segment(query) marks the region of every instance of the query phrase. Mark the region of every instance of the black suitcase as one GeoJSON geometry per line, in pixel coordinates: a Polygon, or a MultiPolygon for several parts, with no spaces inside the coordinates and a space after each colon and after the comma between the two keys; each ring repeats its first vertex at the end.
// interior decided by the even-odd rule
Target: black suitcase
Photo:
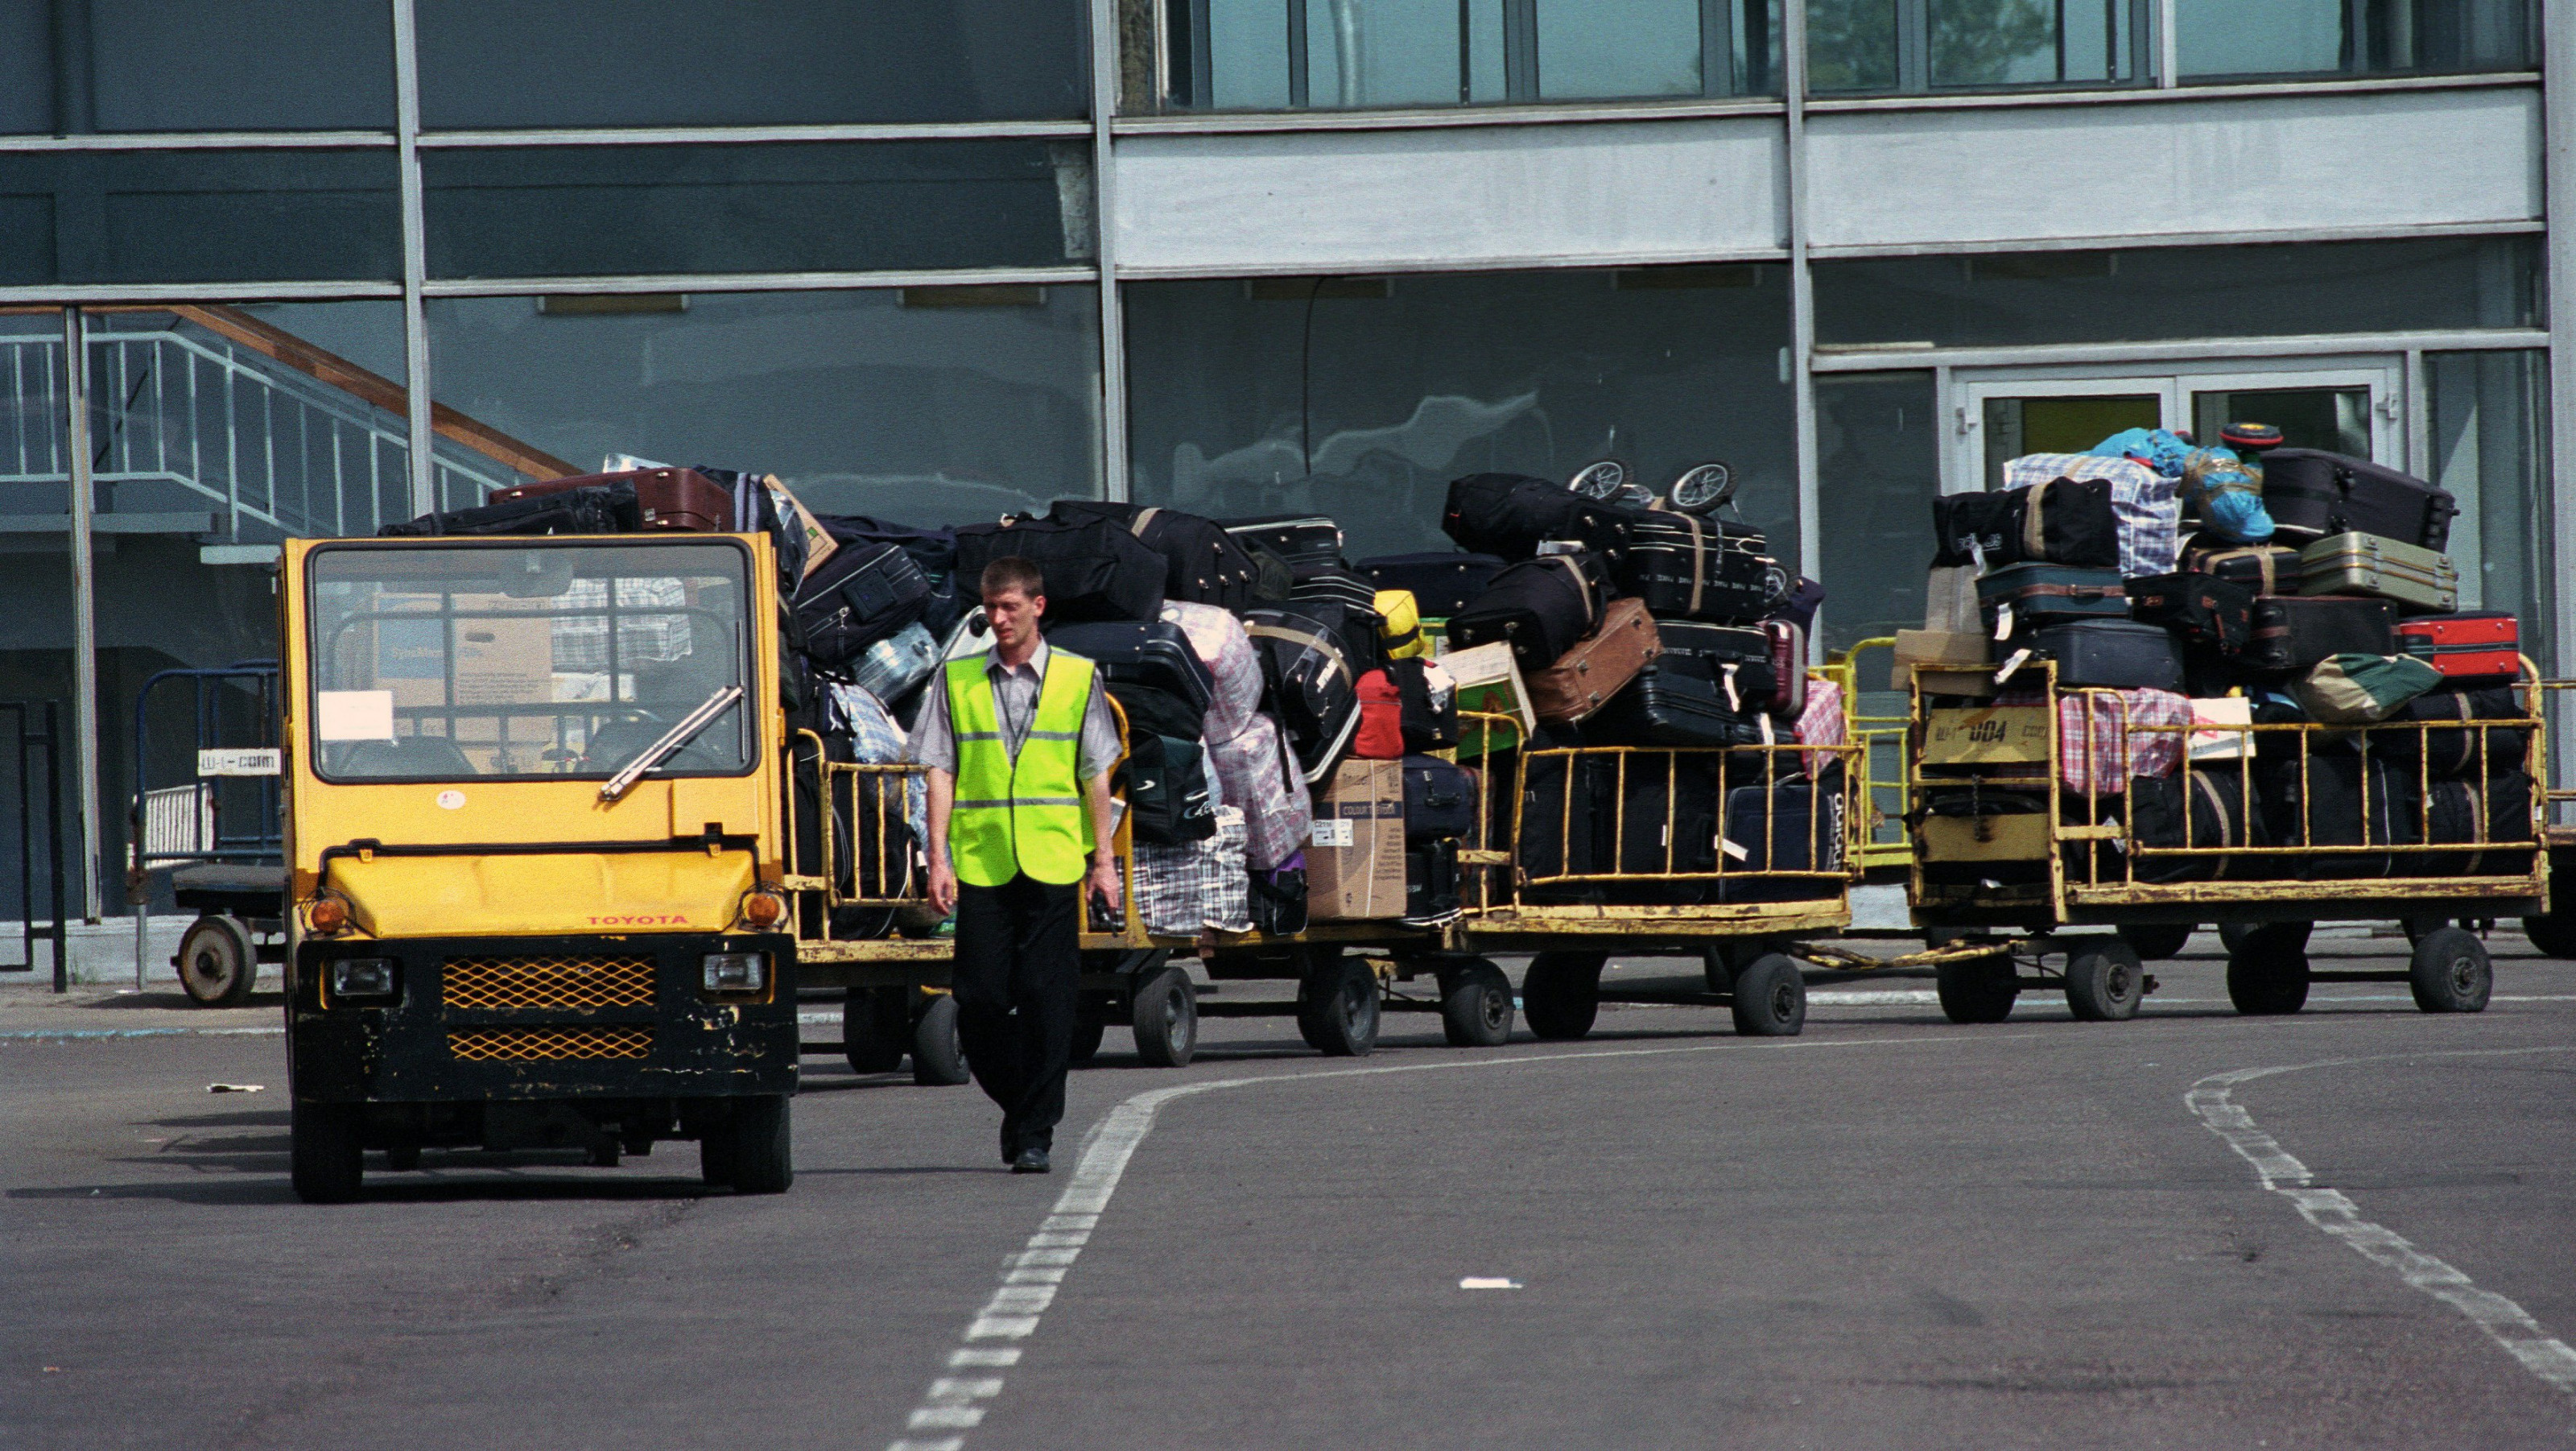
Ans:
{"type": "Polygon", "coordinates": [[[1259,572],[1254,559],[1231,534],[1213,520],[1176,510],[1111,501],[1060,499],[1052,505],[1051,516],[1063,522],[1102,518],[1119,524],[1164,558],[1166,568],[1163,589],[1165,599],[1219,605],[1232,611],[1252,607],[1259,572]]]}
{"type": "Polygon", "coordinates": [[[413,520],[381,526],[379,537],[599,534],[630,532],[633,494],[629,489],[622,502],[611,487],[590,488],[420,516],[413,520]]]}
{"type": "Polygon", "coordinates": [[[1406,752],[1422,753],[1456,747],[1461,736],[1454,688],[1434,702],[1426,677],[1425,662],[1421,657],[1386,661],[1385,668],[1398,691],[1400,706],[1400,727],[1406,752]]]}
{"type": "Polygon", "coordinates": [[[1311,564],[1295,568],[1289,597],[1292,601],[1336,604],[1350,610],[1374,613],[1376,587],[1361,574],[1337,562],[1332,564],[1311,564]]]}
{"type": "Polygon", "coordinates": [[[1545,878],[1615,872],[1619,854],[1616,767],[1613,758],[1588,753],[1554,754],[1542,752],[1526,755],[1522,771],[1516,856],[1520,872],[1529,882],[1523,889],[1524,900],[1540,902],[1601,901],[1603,884],[1595,882],[1547,882],[1545,878]]]}
{"type": "Polygon", "coordinates": [[[2256,595],[2252,588],[2194,570],[2178,573],[2129,579],[2124,583],[2133,620],[2167,630],[2185,644],[2230,653],[2241,651],[2250,635],[2252,605],[2256,595]]]}
{"type": "MultiPolygon", "coordinates": [[[[1726,794],[1724,850],[1727,872],[1841,872],[1845,866],[1845,795],[1840,768],[1832,768],[1817,782],[1783,777],[1730,789],[1726,794]]],[[[1725,902],[1788,901],[1832,897],[1843,891],[1844,883],[1830,878],[1730,878],[1724,880],[1718,897],[1725,902]]]]}
{"type": "Polygon", "coordinates": [[[2056,661],[2059,686],[2073,688],[2149,689],[2180,692],[2185,682],[2181,647],[2174,634],[2157,626],[2124,619],[2087,621],[2043,628],[2029,638],[2036,651],[2056,661]]]}
{"type": "Polygon", "coordinates": [[[1044,632],[1050,646],[1090,660],[1098,666],[1104,685],[1114,691],[1130,686],[1147,688],[1176,699],[1202,716],[1214,696],[1213,677],[1180,626],[1157,620],[1148,622],[1101,621],[1066,624],[1044,632]]]}
{"type": "Polygon", "coordinates": [[[2355,597],[2260,596],[2253,602],[2249,639],[2238,657],[2239,663],[2265,671],[2303,671],[2338,653],[2397,654],[2396,627],[2399,607],[2392,601],[2355,597]]]}
{"type": "Polygon", "coordinates": [[[2128,620],[2129,614],[2124,581],[2118,569],[2031,562],[2006,566],[1981,575],[1976,582],[1981,618],[1990,634],[1995,632],[2004,606],[2013,611],[2009,636],[2017,641],[2052,626],[2092,620],[2128,620]]]}
{"type": "Polygon", "coordinates": [[[1343,532],[1337,522],[1328,517],[1311,515],[1270,515],[1220,521],[1222,528],[1247,550],[1265,550],[1293,569],[1304,565],[1342,565],[1343,532]]]}
{"type": "Polygon", "coordinates": [[[1525,674],[1548,668],[1594,629],[1609,596],[1609,580],[1603,557],[1590,552],[1539,557],[1505,568],[1482,596],[1448,620],[1447,639],[1452,651],[1496,641],[1507,641],[1525,674]]]}
{"type": "Polygon", "coordinates": [[[2185,570],[2208,574],[2217,579],[2246,588],[2255,596],[2296,592],[2302,572],[2299,550],[2273,545],[2233,545],[2194,542],[2181,553],[2185,570]]]}
{"type": "Polygon", "coordinates": [[[1764,553],[1768,543],[1758,530],[1685,514],[1645,513],[1637,516],[1616,572],[1623,591],[1641,599],[1656,619],[1675,618],[1734,624],[1761,620],[1787,596],[1793,581],[1787,570],[1764,553]]]}
{"type": "Polygon", "coordinates": [[[1426,755],[1408,755],[1401,760],[1405,794],[1405,832],[1409,843],[1474,835],[1476,824],[1476,778],[1464,767],[1426,755]]]}
{"type": "MultiPolygon", "coordinates": [[[[2504,770],[2481,781],[2435,781],[2428,787],[2425,808],[2426,842],[2443,845],[2477,843],[2533,843],[2536,839],[2532,822],[2533,779],[2519,770],[2504,770]]],[[[2519,875],[2531,872],[2533,851],[2425,852],[2421,875],[2519,875]]]]}
{"type": "Polygon", "coordinates": [[[2436,486],[2396,470],[2360,458],[2307,449],[2278,448],[2264,454],[2263,502],[2278,528],[2301,542],[2347,532],[2372,534],[2437,551],[2446,551],[2451,519],[2459,512],[2455,497],[2436,486]]]}
{"type": "MultiPolygon", "coordinates": [[[[2404,768],[2380,757],[2315,751],[2306,755],[2304,772],[2298,755],[2289,754],[2257,762],[2263,811],[2272,841],[2281,848],[2412,845],[2423,839],[2416,777],[2404,768]]],[[[2417,865],[2417,853],[2373,851],[2306,855],[2298,860],[2297,875],[2312,881],[2382,877],[2400,874],[2417,865]]]]}
{"type": "Polygon", "coordinates": [[[1376,557],[1359,561],[1355,568],[1378,590],[1406,590],[1414,594],[1419,615],[1426,619],[1446,619],[1469,604],[1508,563],[1492,554],[1428,552],[1376,557]]]}
{"type": "Polygon", "coordinates": [[[1125,766],[1127,803],[1135,841],[1170,847],[1207,839],[1215,834],[1217,827],[1209,791],[1204,750],[1196,740],[1130,730],[1125,766]]]}
{"type": "Polygon", "coordinates": [[[1300,776],[1311,784],[1324,778],[1345,755],[1360,718],[1356,681],[1359,670],[1350,659],[1337,620],[1320,617],[1340,612],[1328,606],[1316,615],[1287,605],[1246,611],[1245,627],[1262,662],[1266,691],[1287,734],[1300,776]]]}
{"type": "Polygon", "coordinates": [[[1936,567],[1970,566],[1993,569],[2016,563],[2051,563],[2078,567],[2117,569],[2121,563],[2111,483],[2106,480],[2072,480],[2061,478],[2042,485],[2001,491],[1937,496],[1933,501],[1936,567]]]}
{"type": "Polygon", "coordinates": [[[1723,694],[1730,678],[1735,686],[1733,697],[1724,702],[1730,710],[1753,712],[1777,693],[1772,636],[1760,625],[1728,625],[1686,620],[1657,619],[1658,665],[1668,658],[1696,662],[1723,694]]]}
{"type": "MultiPolygon", "coordinates": [[[[1721,758],[1694,751],[1628,753],[1625,759],[1624,786],[1616,775],[1606,789],[1624,792],[1624,809],[1615,825],[1618,848],[1615,870],[1629,876],[1650,878],[1718,871],[1717,813],[1723,785],[1721,758]]],[[[1619,902],[1653,904],[1703,903],[1712,899],[1715,881],[1636,880],[1607,884],[1607,897],[1619,902]]],[[[1596,758],[1601,769],[1616,773],[1616,758],[1596,758]]]]}
{"type": "Polygon", "coordinates": [[[2516,721],[2528,719],[2524,694],[2519,688],[2502,686],[2460,691],[2445,690],[2418,696],[2399,709],[2387,726],[2364,732],[2369,750],[2414,772],[2421,756],[2431,776],[2475,779],[2519,769],[2528,759],[2531,730],[2509,726],[2416,728],[2412,723],[2455,721],[2516,721]]]}
{"type": "Polygon", "coordinates": [[[1532,558],[1543,540],[1577,540],[1591,550],[1615,556],[1624,550],[1630,528],[1641,511],[1592,500],[1548,480],[1513,474],[1488,473],[1465,476],[1450,484],[1440,527],[1463,548],[1517,561],[1532,558]]]}
{"type": "MultiPolygon", "coordinates": [[[[2224,848],[2266,845],[2271,841],[2259,799],[2248,805],[2243,777],[2233,763],[2166,776],[2133,778],[2126,793],[2129,834],[2143,846],[2174,848],[2224,848]]],[[[2218,880],[2258,879],[2273,874],[2273,859],[2256,856],[2140,856],[2134,864],[2135,881],[2158,884],[2218,880]]],[[[2100,875],[2105,883],[2121,878],[2116,856],[2103,862],[2100,875]]]]}
{"type": "Polygon", "coordinates": [[[1144,685],[1111,681],[1105,684],[1106,693],[1116,702],[1124,716],[1128,738],[1132,740],[1142,731],[1188,740],[1202,740],[1205,731],[1204,708],[1164,690],[1144,685]]]}
{"type": "Polygon", "coordinates": [[[793,606],[809,660],[827,669],[843,668],[858,659],[869,647],[921,619],[932,598],[932,586],[915,561],[898,544],[843,544],[801,583],[793,606]]]}
{"type": "Polygon", "coordinates": [[[985,566],[995,557],[1025,557],[1041,570],[1048,624],[1098,620],[1154,620],[1159,614],[1166,571],[1163,558],[1115,520],[1099,519],[1064,522],[1034,516],[990,525],[968,525],[957,529],[957,574],[966,581],[980,581],[985,566]]]}
{"type": "Polygon", "coordinates": [[[1405,850],[1405,901],[1402,920],[1409,925],[1434,925],[1455,917],[1462,907],[1457,843],[1453,840],[1434,840],[1412,845],[1405,850]]]}
{"type": "MultiPolygon", "coordinates": [[[[1717,748],[1764,744],[1767,716],[1748,701],[1745,709],[1731,708],[1719,681],[1694,657],[1679,657],[1648,668],[1583,725],[1586,740],[1594,744],[1717,748]]],[[[1773,740],[1788,738],[1774,725],[1773,740]]]]}

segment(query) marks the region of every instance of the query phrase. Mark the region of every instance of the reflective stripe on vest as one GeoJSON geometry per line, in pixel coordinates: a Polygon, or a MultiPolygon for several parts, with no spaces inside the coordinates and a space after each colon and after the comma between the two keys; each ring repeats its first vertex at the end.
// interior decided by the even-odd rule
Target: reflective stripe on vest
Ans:
{"type": "Polygon", "coordinates": [[[1082,879],[1090,843],[1086,808],[1079,782],[1079,740],[1096,670],[1092,661],[1052,648],[1031,722],[1016,759],[1006,750],[986,654],[949,661],[944,675],[957,754],[956,784],[949,829],[952,863],[960,881],[979,886],[1001,886],[1023,873],[1037,881],[1064,884],[1082,879]]]}

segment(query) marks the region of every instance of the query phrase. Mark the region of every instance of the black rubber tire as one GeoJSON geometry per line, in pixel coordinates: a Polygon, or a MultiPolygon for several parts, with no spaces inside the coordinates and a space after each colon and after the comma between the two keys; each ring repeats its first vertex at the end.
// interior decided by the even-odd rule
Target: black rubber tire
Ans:
{"type": "Polygon", "coordinates": [[[2521,921],[2522,930],[2535,948],[2546,956],[2561,959],[2576,959],[2576,917],[2553,912],[2545,915],[2524,917],[2521,921]]]}
{"type": "Polygon", "coordinates": [[[891,1073],[901,1067],[911,1036],[904,998],[909,990],[851,986],[845,989],[842,1024],[842,1048],[852,1071],[861,1074],[891,1073]]]}
{"type": "Polygon", "coordinates": [[[2194,924],[2180,923],[2123,925],[2117,929],[2117,936],[2132,948],[2141,963],[2171,959],[2183,951],[2195,929],[2194,924]]]}
{"type": "Polygon", "coordinates": [[[297,1197],[309,1204],[349,1203],[360,1197],[363,1174],[363,1107],[355,1104],[321,1103],[298,1099],[291,1102],[291,1182],[297,1197]]]}
{"type": "Polygon", "coordinates": [[[2226,977],[2229,999],[2241,1014],[2256,1016],[2284,1015],[2298,1012],[2304,1005],[2310,989],[2310,967],[2305,949],[2312,923],[2268,923],[2249,927],[2229,956],[2226,977]]]}
{"type": "Polygon", "coordinates": [[[969,1082],[969,1072],[957,1032],[957,1005],[952,994],[942,993],[931,995],[912,1028],[913,1081],[919,1086],[955,1086],[969,1082]]]}
{"type": "Polygon", "coordinates": [[[1806,1007],[1806,991],[1803,974],[1794,961],[1781,953],[1766,953],[1751,960],[1733,977],[1732,1015],[1737,1034],[1750,1037],[1796,1037],[1802,1030],[1806,1007]]]}
{"type": "Polygon", "coordinates": [[[2492,966],[2488,951],[2476,935],[2458,927],[2446,926],[2427,932],[2418,940],[2410,965],[2410,984],[2416,1005],[2426,1013],[2477,1013],[2488,1007],[2492,989],[2492,966]]]}
{"type": "Polygon", "coordinates": [[[2008,954],[1998,953],[1986,957],[1946,961],[1936,965],[1936,994],[1944,1014],[1952,1023],[1965,1025],[2002,1023],[2009,1017],[2018,995],[2017,970],[2008,954]]]}
{"type": "Polygon", "coordinates": [[[699,1141],[701,1181],[709,1187],[725,1187],[730,1185],[733,1171],[733,1126],[729,1120],[707,1126],[702,1132],[699,1141]]]}
{"type": "Polygon", "coordinates": [[[1077,1013],[1069,1049],[1070,1062],[1076,1066],[1087,1066],[1094,1062],[1103,1043],[1108,1024],[1105,1015],[1099,1010],[1087,1006],[1077,1013]]]}
{"type": "Polygon", "coordinates": [[[741,1097],[733,1101],[729,1138],[732,1158],[730,1181],[736,1193],[760,1195],[783,1193],[793,1182],[790,1099],[781,1095],[741,1097]]]}
{"type": "Polygon", "coordinates": [[[1364,961],[1334,956],[1328,966],[1311,969],[1301,1000],[1299,1016],[1301,1034],[1325,1056],[1367,1057],[1373,1051],[1382,1020],[1377,979],[1364,961]]]}
{"type": "Polygon", "coordinates": [[[1168,1068],[1187,1067],[1194,1055],[1198,1018],[1194,988],[1185,969],[1166,965],[1144,975],[1134,991],[1131,1004],[1131,1023],[1139,1058],[1146,1066],[1168,1068]]]}
{"type": "Polygon", "coordinates": [[[1596,1023],[1599,1000],[1599,978],[1608,958],[1606,953],[1557,951],[1536,954],[1525,973],[1521,992],[1523,1020],[1537,1038],[1552,1041],[1570,1041],[1584,1038],[1596,1023]]]}
{"type": "Polygon", "coordinates": [[[2084,943],[2071,950],[2065,973],[2065,993],[2070,1011],[2078,1021],[2104,1022],[2129,1020],[2137,1014],[2144,995],[2144,974],[2140,951],[2126,939],[2124,935],[2084,943]]]}
{"type": "Polygon", "coordinates": [[[1445,1038],[1452,1047],[1497,1047],[1509,1042],[1515,1013],[1512,990],[1507,977],[1498,966],[1487,960],[1475,959],[1460,965],[1442,977],[1442,1013],[1445,1038]]]}
{"type": "Polygon", "coordinates": [[[2451,925],[2451,918],[2427,915],[2399,919],[2399,925],[2411,947],[2418,944],[2431,932],[2451,925]]]}
{"type": "Polygon", "coordinates": [[[257,955],[247,926],[235,918],[221,914],[199,916],[184,932],[176,957],[179,982],[193,1002],[209,1007],[237,1007],[246,1004],[254,991],[258,969],[257,955]]]}

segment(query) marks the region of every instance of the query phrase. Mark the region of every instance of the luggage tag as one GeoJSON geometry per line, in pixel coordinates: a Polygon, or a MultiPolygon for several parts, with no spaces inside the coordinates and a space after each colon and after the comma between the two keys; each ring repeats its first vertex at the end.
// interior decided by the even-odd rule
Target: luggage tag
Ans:
{"type": "Polygon", "coordinates": [[[1750,854],[1747,849],[1731,840],[1721,837],[1719,843],[1723,851],[1730,859],[1738,861],[1749,861],[1750,854]]]}
{"type": "Polygon", "coordinates": [[[1742,707],[1736,684],[1736,676],[1738,665],[1730,662],[1724,665],[1722,671],[1722,681],[1730,712],[1742,714],[1742,707]]]}
{"type": "Polygon", "coordinates": [[[1998,604],[1997,619],[1992,638],[1998,642],[2008,641],[2013,631],[2013,610],[2010,601],[2005,601],[1998,604]]]}
{"type": "Polygon", "coordinates": [[[2029,647],[2024,647],[2013,654],[1994,676],[1994,683],[1999,686],[2005,683],[2013,674],[2033,656],[2034,650],[2029,647]]]}

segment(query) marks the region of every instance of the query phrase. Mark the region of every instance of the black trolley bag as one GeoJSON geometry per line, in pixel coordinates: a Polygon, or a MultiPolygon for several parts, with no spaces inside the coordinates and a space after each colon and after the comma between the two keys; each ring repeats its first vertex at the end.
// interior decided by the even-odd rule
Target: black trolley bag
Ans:
{"type": "Polygon", "coordinates": [[[2396,640],[2397,605],[2390,601],[2357,597],[2317,596],[2258,596],[2251,609],[2249,638],[2237,662],[2259,671],[2304,671],[2337,653],[2392,655],[2399,652],[2396,640]]]}
{"type": "Polygon", "coordinates": [[[1310,784],[1320,781],[1343,758],[1360,721],[1356,679],[1360,670],[1349,657],[1336,621],[1284,605],[1253,610],[1244,615],[1246,630],[1262,662],[1266,694],[1286,732],[1298,775],[1310,784]]]}
{"type": "Polygon", "coordinates": [[[606,534],[633,531],[634,491],[629,485],[621,499],[613,486],[597,486],[430,514],[380,527],[378,537],[606,534]]]}
{"type": "Polygon", "coordinates": [[[1610,593],[1605,561],[1596,553],[1548,555],[1521,562],[1502,571],[1483,595],[1448,621],[1447,634],[1452,651],[1496,641],[1507,641],[1525,674],[1546,669],[1588,635],[1598,623],[1610,593]]]}
{"type": "Polygon", "coordinates": [[[1409,925],[1433,925],[1453,919],[1461,909],[1461,875],[1458,860],[1458,843],[1450,839],[1435,839],[1408,846],[1405,852],[1405,894],[1402,921],[1409,925]]]}
{"type": "Polygon", "coordinates": [[[2184,660],[2177,636],[2163,628],[2129,619],[2105,619],[2057,625],[2037,631],[2029,640],[2037,652],[2056,661],[2058,684],[2068,688],[2153,689],[2179,693],[2184,688],[2184,660]]]}
{"type": "Polygon", "coordinates": [[[2132,578],[2124,583],[2133,620],[2168,630],[2186,644],[2227,653],[2241,652],[2250,636],[2252,607],[2257,591],[2242,584],[2197,571],[2186,571],[2164,575],[2132,578]]]}
{"type": "Polygon", "coordinates": [[[1731,706],[1720,681],[1703,660],[1689,656],[1665,656],[1639,675],[1582,726],[1587,740],[1603,744],[1716,748],[1763,744],[1767,716],[1744,695],[1745,708],[1731,706]]]}
{"type": "MultiPolygon", "coordinates": [[[[1613,872],[1619,859],[1616,763],[1603,754],[1525,754],[1520,772],[1519,823],[1514,847],[1519,871],[1526,879],[1613,872]]],[[[1525,900],[1550,903],[1603,901],[1602,882],[1540,882],[1523,887],[1525,900]]],[[[1577,744],[1571,734],[1557,735],[1545,726],[1527,745],[1542,752],[1551,747],[1577,744]]],[[[1507,785],[1497,806],[1500,819],[1508,820],[1512,808],[1507,785]]],[[[1497,772],[1497,783],[1508,783],[1509,772],[1497,772]]]]}
{"type": "Polygon", "coordinates": [[[1024,557],[1041,570],[1049,624],[1096,620],[1156,620],[1162,605],[1165,559],[1114,519],[1055,520],[1041,517],[1024,517],[995,524],[962,526],[957,531],[957,574],[963,580],[978,581],[990,560],[1006,556],[1024,557]]]}
{"type": "MultiPolygon", "coordinates": [[[[2306,752],[2304,773],[2297,752],[2257,762],[2256,773],[2268,829],[2275,846],[2294,849],[2305,847],[2410,846],[2421,841],[2421,806],[2414,772],[2375,753],[2367,757],[2339,750],[2306,752]]],[[[2375,878],[2404,874],[2421,865],[2418,852],[2374,851],[2306,855],[2298,861],[2297,875],[2310,881],[2375,878]]]]}
{"type": "Polygon", "coordinates": [[[1248,553],[1266,550],[1292,569],[1305,566],[1342,564],[1343,534],[1336,520],[1316,515],[1269,515],[1218,521],[1223,529],[1248,553]]]}
{"type": "Polygon", "coordinates": [[[1293,568],[1289,600],[1298,603],[1330,603],[1361,612],[1374,612],[1376,587],[1356,571],[1337,562],[1330,564],[1308,564],[1293,568]]]}
{"type": "Polygon", "coordinates": [[[843,543],[795,591],[793,607],[810,661],[829,670],[847,667],[873,645],[921,619],[932,600],[933,586],[912,556],[896,543],[843,543]]]}
{"type": "Polygon", "coordinates": [[[2458,511],[2456,497],[2436,486],[2395,469],[2355,457],[2308,449],[2278,448],[2265,453],[2262,496],[2266,510],[2289,538],[2307,541],[2348,532],[2371,534],[2437,551],[2446,550],[2451,521],[2458,511]]]}
{"type": "Polygon", "coordinates": [[[2428,785],[2425,804],[2425,840],[2431,845],[2495,844],[2520,845],[2521,849],[2425,852],[2421,875],[2523,875],[2533,867],[2533,778],[2518,769],[2499,770],[2483,779],[2437,780],[2428,785]]]}
{"type": "MultiPolygon", "coordinates": [[[[1846,802],[1842,769],[1838,762],[1812,781],[1781,768],[1770,773],[1734,771],[1735,778],[1752,777],[1750,784],[1737,785],[1726,791],[1723,850],[1729,873],[1775,871],[1841,872],[1845,865],[1846,802]]],[[[1722,879],[1718,898],[1728,903],[1805,900],[1836,896],[1843,884],[1824,877],[1786,878],[1749,877],[1722,879]]],[[[1795,757],[1773,757],[1784,765],[1795,757]]]]}
{"type": "MultiPolygon", "coordinates": [[[[1645,877],[1714,873],[1718,868],[1718,807],[1724,783],[1720,756],[1696,751],[1627,753],[1623,783],[1614,758],[1595,758],[1596,767],[1612,776],[1605,789],[1623,794],[1624,808],[1613,823],[1618,847],[1617,872],[1645,877]]],[[[1612,901],[1647,904],[1693,904],[1713,900],[1717,884],[1712,880],[1648,880],[1604,884],[1612,901]]]]}
{"type": "Polygon", "coordinates": [[[1450,484],[1442,518],[1441,529],[1463,548],[1516,561],[1532,559],[1543,540],[1576,540],[1590,549],[1615,556],[1623,550],[1639,511],[1586,498],[1554,482],[1522,475],[1487,472],[1461,477],[1450,484]]]}
{"type": "Polygon", "coordinates": [[[1623,592],[1640,598],[1657,619],[1673,618],[1724,623],[1757,622],[1788,595],[1793,580],[1785,568],[1767,555],[1766,535],[1753,527],[1689,514],[1656,511],[1635,513],[1628,529],[1626,547],[1615,570],[1623,592]]]}
{"type": "Polygon", "coordinates": [[[1508,562],[1493,554],[1450,552],[1427,552],[1374,557],[1358,561],[1355,568],[1377,590],[1405,590],[1414,594],[1421,618],[1444,620],[1464,608],[1488,586],[1508,562]]]}
{"type": "Polygon", "coordinates": [[[1256,561],[1232,535],[1211,519],[1176,510],[1111,501],[1060,499],[1052,505],[1051,516],[1060,521],[1107,519],[1120,524],[1165,560],[1164,599],[1215,604],[1232,611],[1252,607],[1259,573],[1256,561]]]}
{"type": "MultiPolygon", "coordinates": [[[[1135,688],[1149,689],[1176,700],[1202,719],[1214,693],[1213,677],[1181,627],[1160,620],[1083,622],[1059,626],[1045,633],[1049,645],[1095,662],[1105,686],[1114,694],[1135,688]]],[[[1199,730],[1194,726],[1187,734],[1195,737],[1199,730]]]]}

